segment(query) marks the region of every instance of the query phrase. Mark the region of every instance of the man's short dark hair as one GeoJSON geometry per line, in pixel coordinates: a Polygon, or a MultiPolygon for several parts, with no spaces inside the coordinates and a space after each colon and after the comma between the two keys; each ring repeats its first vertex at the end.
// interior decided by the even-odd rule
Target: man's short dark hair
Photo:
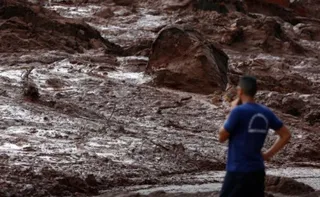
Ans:
{"type": "Polygon", "coordinates": [[[253,97],[256,95],[257,91],[257,81],[255,77],[249,76],[244,76],[240,78],[239,85],[242,90],[243,90],[244,94],[248,96],[253,97]]]}

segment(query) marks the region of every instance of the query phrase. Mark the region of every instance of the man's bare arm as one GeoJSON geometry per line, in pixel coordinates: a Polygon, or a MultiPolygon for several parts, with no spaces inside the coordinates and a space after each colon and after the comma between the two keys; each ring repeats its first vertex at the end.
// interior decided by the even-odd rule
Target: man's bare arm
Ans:
{"type": "Polygon", "coordinates": [[[291,133],[289,131],[287,127],[283,126],[283,127],[276,131],[276,132],[279,136],[278,138],[271,148],[269,149],[264,153],[263,154],[264,160],[268,161],[272,157],[282,149],[289,141],[291,137],[291,133]]]}
{"type": "MultiPolygon", "coordinates": [[[[230,135],[230,133],[223,127],[222,126],[219,130],[219,132],[218,139],[220,143],[224,143],[225,142],[229,139],[230,135]]],[[[231,110],[233,110],[236,106],[241,104],[241,100],[239,98],[235,99],[235,100],[231,102],[231,110]]],[[[228,119],[230,115],[229,113],[226,117],[226,119],[228,119]]]]}
{"type": "Polygon", "coordinates": [[[229,139],[230,134],[222,127],[221,127],[219,131],[219,134],[218,139],[220,143],[223,143],[229,139]]]}

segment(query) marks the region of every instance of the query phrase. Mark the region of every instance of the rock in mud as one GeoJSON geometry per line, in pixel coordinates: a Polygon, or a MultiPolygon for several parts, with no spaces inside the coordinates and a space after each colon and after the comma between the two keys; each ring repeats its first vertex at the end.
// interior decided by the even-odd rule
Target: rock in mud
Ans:
{"type": "Polygon", "coordinates": [[[27,99],[30,99],[32,101],[37,101],[40,97],[40,95],[39,90],[37,86],[32,79],[29,78],[29,76],[34,68],[35,67],[31,67],[23,74],[22,79],[23,96],[27,99]]]}
{"type": "Polygon", "coordinates": [[[235,42],[242,41],[244,38],[244,32],[242,28],[241,27],[237,27],[235,26],[231,28],[230,29],[230,30],[223,35],[220,42],[223,44],[231,45],[231,44],[235,42]]]}
{"type": "Polygon", "coordinates": [[[300,195],[310,193],[315,191],[313,188],[303,183],[298,182],[290,178],[282,177],[271,176],[267,176],[266,181],[266,190],[278,193],[280,193],[288,195],[300,195]]]}
{"type": "Polygon", "coordinates": [[[294,29],[294,32],[302,38],[308,40],[320,41],[320,22],[317,26],[317,24],[308,24],[300,23],[296,25],[295,25],[293,29],[294,29]]]}
{"type": "Polygon", "coordinates": [[[24,87],[23,88],[23,95],[26,99],[30,99],[31,101],[35,101],[39,100],[40,96],[39,90],[35,84],[33,83],[29,83],[24,87]]]}
{"type": "Polygon", "coordinates": [[[301,93],[312,93],[312,87],[313,83],[306,78],[296,73],[292,73],[284,63],[280,63],[274,64],[275,63],[270,63],[262,59],[254,59],[245,62],[241,62],[230,65],[230,72],[229,76],[230,78],[231,84],[237,85],[238,82],[241,75],[252,75],[257,77],[258,82],[260,90],[264,90],[275,91],[282,93],[300,92],[301,93]],[[276,74],[269,74],[274,73],[276,74]]]}
{"type": "Polygon", "coordinates": [[[113,0],[116,5],[127,6],[133,5],[135,3],[134,0],[113,0]]]}
{"type": "Polygon", "coordinates": [[[94,175],[90,174],[90,176],[89,174],[85,180],[86,183],[90,186],[95,186],[99,185],[99,183],[96,179],[94,175]]]}
{"type": "Polygon", "coordinates": [[[314,125],[315,124],[320,123],[320,115],[319,110],[318,110],[320,106],[319,99],[318,95],[314,94],[308,97],[307,99],[298,93],[283,94],[279,93],[274,92],[270,93],[266,93],[258,94],[257,96],[257,100],[267,106],[280,111],[283,113],[298,117],[309,123],[310,125],[314,125]]]}
{"type": "Polygon", "coordinates": [[[320,195],[320,191],[315,191],[317,192],[308,193],[310,194],[303,195],[300,197],[319,197],[320,195]]]}
{"type": "Polygon", "coordinates": [[[49,10],[43,7],[32,4],[22,0],[5,0],[3,4],[0,7],[0,41],[1,43],[0,52],[6,52],[10,51],[14,52],[29,49],[39,49],[60,50],[72,53],[77,52],[82,52],[87,49],[102,48],[109,52],[116,53],[121,53],[122,51],[121,47],[110,42],[101,37],[100,33],[82,21],[74,19],[69,19],[62,17],[55,12],[49,10]]]}
{"type": "Polygon", "coordinates": [[[306,1],[302,1],[307,12],[307,15],[311,17],[320,18],[320,5],[318,0],[310,0],[306,1]]]}
{"type": "Polygon", "coordinates": [[[317,109],[311,110],[304,116],[304,119],[312,125],[319,124],[320,124],[320,112],[319,108],[315,108],[317,109]]]}
{"type": "Polygon", "coordinates": [[[293,54],[306,55],[308,51],[299,44],[296,40],[297,37],[294,36],[285,31],[283,21],[280,20],[274,17],[264,17],[255,21],[253,27],[247,26],[245,32],[246,37],[246,42],[250,45],[255,45],[260,47],[264,52],[271,53],[289,53],[293,54]]]}
{"type": "Polygon", "coordinates": [[[89,194],[93,195],[97,195],[98,194],[98,190],[95,188],[90,186],[82,179],[78,177],[63,177],[65,178],[58,179],[58,184],[57,184],[55,189],[59,190],[63,190],[68,191],[72,193],[77,193],[75,192],[89,194]]]}
{"type": "Polygon", "coordinates": [[[106,8],[94,14],[97,16],[102,18],[107,19],[113,16],[114,16],[114,12],[109,8],[106,8]]]}
{"type": "Polygon", "coordinates": [[[58,78],[50,78],[46,80],[46,84],[51,87],[56,88],[62,88],[65,84],[65,83],[62,79],[58,78]]]}
{"type": "Polygon", "coordinates": [[[269,16],[277,16],[281,18],[286,21],[294,23],[295,21],[295,17],[300,15],[304,15],[304,13],[302,13],[297,10],[289,9],[290,4],[289,0],[280,1],[270,0],[262,0],[264,1],[258,0],[246,0],[247,7],[249,12],[260,13],[269,16]]]}
{"type": "Polygon", "coordinates": [[[203,36],[198,32],[192,29],[173,26],[163,29],[159,34],[153,44],[151,53],[147,68],[147,71],[155,76],[154,83],[159,86],[165,86],[171,88],[198,93],[209,94],[217,90],[225,90],[228,81],[227,77],[228,67],[228,57],[222,50],[211,43],[207,42],[203,36]]]}
{"type": "Polygon", "coordinates": [[[161,2],[165,9],[172,10],[183,8],[188,7],[186,6],[192,5],[190,4],[194,1],[192,0],[162,0],[161,2]]]}
{"type": "Polygon", "coordinates": [[[220,13],[227,13],[233,11],[246,12],[247,8],[244,2],[240,0],[223,1],[217,0],[194,0],[194,7],[197,9],[207,11],[216,11],[220,13]]]}

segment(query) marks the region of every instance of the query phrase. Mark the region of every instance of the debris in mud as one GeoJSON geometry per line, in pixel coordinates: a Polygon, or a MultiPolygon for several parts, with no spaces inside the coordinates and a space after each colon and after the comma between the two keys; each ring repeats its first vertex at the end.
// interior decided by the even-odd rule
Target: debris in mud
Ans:
{"type": "Polygon", "coordinates": [[[244,2],[246,2],[248,9],[249,12],[254,12],[263,14],[269,16],[277,16],[281,18],[286,21],[292,22],[294,23],[295,21],[295,17],[299,16],[304,16],[305,14],[305,10],[302,3],[300,6],[292,7],[296,9],[289,9],[290,5],[290,1],[288,0],[280,0],[282,1],[276,0],[278,1],[272,0],[247,0],[244,2]]]}
{"type": "Polygon", "coordinates": [[[96,186],[100,184],[96,179],[94,175],[90,174],[90,176],[89,174],[85,180],[86,183],[90,186],[96,186]]]}
{"type": "Polygon", "coordinates": [[[112,18],[110,17],[114,16],[114,12],[109,8],[106,8],[96,13],[95,14],[95,15],[105,19],[112,18]]]}
{"type": "MultiPolygon", "coordinates": [[[[240,13],[233,12],[226,16],[217,14],[205,13],[194,16],[184,23],[191,24],[201,31],[209,40],[223,44],[223,48],[234,50],[241,52],[250,53],[257,52],[277,55],[286,54],[293,54],[301,56],[312,57],[316,56],[316,52],[305,46],[299,41],[301,38],[299,33],[295,33],[294,26],[278,18],[256,14],[251,14],[255,16],[250,16],[240,13]]],[[[315,29],[319,26],[318,23],[314,23],[313,32],[317,32],[315,29]]],[[[316,39],[317,35],[313,33],[313,37],[316,39]]]]}
{"type": "Polygon", "coordinates": [[[39,49],[60,50],[73,53],[76,52],[82,52],[87,49],[98,48],[103,48],[111,53],[121,53],[122,49],[117,45],[110,42],[101,37],[100,33],[84,22],[74,19],[67,19],[62,17],[58,14],[43,7],[31,4],[23,0],[5,0],[5,3],[0,8],[0,41],[1,43],[0,52],[19,51],[26,49],[39,49]]]}
{"type": "Polygon", "coordinates": [[[246,28],[245,34],[247,39],[249,38],[246,42],[256,43],[262,50],[269,53],[282,52],[287,51],[285,52],[290,52],[294,54],[304,54],[308,52],[307,49],[303,48],[300,44],[295,41],[295,37],[289,34],[284,30],[283,26],[283,22],[278,20],[273,17],[265,17],[259,19],[254,22],[254,28],[246,28]],[[261,37],[258,40],[257,37],[261,37]],[[259,31],[260,35],[257,34],[259,31]]]}
{"type": "MultiPolygon", "coordinates": [[[[97,189],[88,185],[84,180],[78,177],[64,177],[60,179],[57,179],[58,183],[54,186],[54,190],[55,190],[58,192],[64,191],[68,191],[72,193],[77,193],[75,192],[81,193],[93,195],[95,195],[99,194],[97,189]]],[[[55,195],[59,195],[59,192],[58,194],[55,195]]],[[[96,186],[95,184],[94,186],[96,186]]]]}
{"type": "Polygon", "coordinates": [[[118,5],[125,6],[129,6],[134,4],[136,2],[133,0],[113,0],[114,3],[118,5]]]}
{"type": "MultiPolygon", "coordinates": [[[[292,13],[288,19],[291,24],[279,18],[255,13],[236,12],[232,11],[235,5],[223,4],[228,10],[227,14],[193,8],[188,0],[176,1],[179,9],[165,10],[160,4],[170,0],[156,1],[149,0],[137,1],[126,1],[129,6],[120,6],[111,0],[85,0],[83,5],[69,1],[52,0],[53,5],[45,8],[15,0],[10,0],[8,7],[0,0],[0,29],[1,53],[0,88],[1,111],[0,128],[0,150],[6,153],[0,154],[0,183],[1,187],[0,196],[93,196],[105,191],[108,195],[115,191],[134,191],[138,188],[178,187],[190,186],[191,190],[198,185],[217,184],[217,188],[206,190],[215,192],[219,189],[225,167],[225,145],[219,144],[214,132],[222,124],[228,109],[220,101],[230,101],[235,95],[235,86],[240,75],[247,73],[257,75],[264,91],[258,94],[258,100],[273,108],[293,132],[292,142],[271,161],[268,167],[282,170],[288,166],[307,166],[306,172],[319,167],[319,129],[320,123],[319,106],[318,47],[318,23],[315,19],[291,16],[295,15],[289,7],[282,14],[292,13]],[[41,95],[40,102],[21,102],[20,68],[34,65],[37,69],[29,79],[33,79],[41,95]],[[162,82],[156,86],[175,88],[183,91],[154,87],[134,81],[145,81],[143,73],[150,56],[148,71],[157,78],[165,70],[165,76],[171,80],[169,84],[162,82]],[[151,46],[156,34],[164,26],[173,23],[188,25],[192,28],[165,28],[151,46]],[[79,20],[64,18],[47,9],[55,10],[64,16],[80,18],[95,27],[97,31],[79,20]],[[97,30],[105,37],[122,46],[125,49],[104,42],[97,30]],[[213,95],[200,95],[189,92],[212,93],[216,98],[213,106],[208,99],[213,95]],[[219,43],[223,46],[215,47],[210,43],[219,43]],[[18,9],[24,11],[6,12],[7,7],[10,11],[18,9]],[[2,45],[12,43],[8,49],[2,45]],[[231,84],[224,93],[227,82],[231,84]],[[106,50],[86,50],[101,48],[106,50]],[[201,35],[192,29],[200,30],[201,35]],[[232,63],[228,69],[227,62],[232,63]]],[[[148,194],[118,194],[123,196],[178,197],[208,197],[218,196],[218,192],[189,193],[185,193],[155,192],[148,194]]],[[[284,181],[280,178],[270,185],[273,191],[286,192],[293,183],[284,181]]],[[[299,173],[298,178],[287,169],[287,176],[314,186],[318,178],[305,179],[299,173]]],[[[267,146],[277,137],[271,134],[267,146]]],[[[280,197],[280,194],[269,194],[265,196],[280,197]]],[[[306,187],[296,186],[307,192],[306,187]]]]}
{"type": "Polygon", "coordinates": [[[152,44],[153,43],[152,40],[144,40],[146,41],[142,41],[136,45],[129,47],[125,49],[125,53],[128,54],[139,56],[150,56],[152,44]]]}
{"type": "Polygon", "coordinates": [[[62,79],[56,78],[50,78],[46,80],[46,84],[51,87],[56,88],[62,88],[65,84],[65,83],[62,79]]]}
{"type": "Polygon", "coordinates": [[[257,95],[257,100],[262,103],[272,108],[287,114],[303,119],[308,122],[312,125],[316,123],[320,123],[320,118],[316,115],[318,114],[319,102],[320,98],[316,95],[314,95],[307,100],[301,95],[298,93],[283,94],[279,93],[279,89],[278,92],[266,93],[262,93],[257,95]]]}
{"type": "Polygon", "coordinates": [[[240,27],[233,26],[231,29],[222,36],[221,41],[220,43],[230,45],[234,43],[235,42],[243,41],[244,37],[244,33],[242,28],[240,27]]]}
{"type": "Polygon", "coordinates": [[[1,182],[1,190],[0,194],[4,193],[4,196],[50,196],[54,195],[59,196],[76,196],[77,192],[80,196],[84,194],[89,195],[97,195],[98,193],[97,187],[92,187],[88,185],[85,181],[78,177],[70,177],[61,173],[59,173],[50,168],[44,167],[39,173],[35,172],[33,168],[25,168],[20,169],[13,165],[9,171],[6,166],[0,169],[3,178],[7,178],[7,182],[1,182]],[[25,183],[26,179],[28,184],[25,183]]]}
{"type": "Polygon", "coordinates": [[[240,0],[225,1],[225,2],[217,0],[194,0],[194,7],[197,9],[207,11],[216,11],[220,13],[226,13],[234,11],[242,12],[246,13],[247,9],[245,2],[240,0]]]}
{"type": "Polygon", "coordinates": [[[295,73],[291,73],[286,64],[280,62],[276,64],[270,63],[261,59],[254,59],[249,61],[236,63],[230,65],[230,73],[229,75],[231,84],[237,85],[240,76],[245,74],[250,75],[257,77],[258,82],[260,90],[264,90],[275,91],[282,93],[300,92],[301,93],[311,93],[312,89],[312,82],[304,77],[300,76],[301,75],[295,73]],[[275,73],[274,75],[270,75],[270,73],[275,73]]]}
{"type": "Polygon", "coordinates": [[[153,43],[152,50],[147,68],[147,71],[155,76],[154,83],[159,86],[164,86],[191,92],[209,94],[217,90],[225,89],[227,82],[228,60],[228,56],[219,48],[205,40],[200,33],[192,29],[173,26],[163,29],[153,43]]]}
{"type": "Polygon", "coordinates": [[[190,6],[194,0],[161,0],[161,3],[165,9],[170,10],[172,10],[184,8],[190,6]]]}
{"type": "Polygon", "coordinates": [[[319,1],[317,0],[307,0],[309,1],[300,1],[300,5],[303,2],[303,4],[306,10],[307,10],[307,14],[309,17],[320,18],[320,12],[319,1]]]}
{"type": "Polygon", "coordinates": [[[272,176],[267,176],[266,179],[266,190],[269,191],[280,193],[288,195],[300,195],[310,193],[315,191],[313,188],[303,183],[300,183],[294,180],[289,178],[272,176]]]}
{"type": "Polygon", "coordinates": [[[29,76],[34,68],[33,66],[26,71],[22,77],[23,95],[26,98],[32,100],[30,101],[35,101],[39,99],[40,98],[40,94],[37,86],[29,77],[29,76]]]}
{"type": "Polygon", "coordinates": [[[304,119],[312,125],[316,126],[320,126],[320,112],[319,107],[318,109],[310,110],[304,117],[304,119]]]}
{"type": "MultiPolygon", "coordinates": [[[[293,29],[294,29],[294,32],[302,38],[308,40],[320,41],[320,25],[312,24],[298,23],[300,24],[295,25],[293,29]]],[[[320,21],[319,22],[320,24],[320,21]]]]}

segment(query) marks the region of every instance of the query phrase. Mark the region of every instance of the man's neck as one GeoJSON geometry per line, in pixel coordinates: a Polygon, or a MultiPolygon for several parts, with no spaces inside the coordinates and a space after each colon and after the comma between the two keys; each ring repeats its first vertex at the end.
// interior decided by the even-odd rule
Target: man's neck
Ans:
{"type": "Polygon", "coordinates": [[[251,97],[244,97],[241,99],[243,104],[248,103],[255,103],[255,99],[251,97]]]}

